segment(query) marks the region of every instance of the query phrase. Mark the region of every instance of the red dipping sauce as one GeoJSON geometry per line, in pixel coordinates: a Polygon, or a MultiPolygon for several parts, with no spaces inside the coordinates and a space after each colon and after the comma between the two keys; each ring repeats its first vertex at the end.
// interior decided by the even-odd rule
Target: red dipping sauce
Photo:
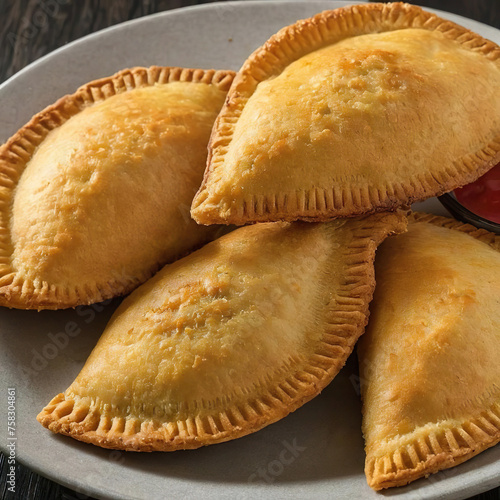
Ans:
{"type": "Polygon", "coordinates": [[[454,193],[458,201],[465,207],[472,212],[484,218],[500,224],[500,164],[498,164],[490,170],[484,175],[472,183],[461,188],[455,190],[454,193]]]}

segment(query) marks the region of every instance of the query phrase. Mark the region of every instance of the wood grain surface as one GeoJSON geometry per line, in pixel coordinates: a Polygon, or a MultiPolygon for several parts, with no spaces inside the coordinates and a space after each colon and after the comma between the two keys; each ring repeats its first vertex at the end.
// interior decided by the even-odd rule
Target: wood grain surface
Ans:
{"type": "Polygon", "coordinates": [[[0,74],[0,82],[10,77],[31,62],[65,44],[88,34],[122,22],[165,10],[211,2],[207,0],[136,0],[130,1],[122,0],[0,0],[1,9],[0,38],[1,55],[0,74]]]}
{"type": "MultiPolygon", "coordinates": [[[[128,20],[171,9],[205,3],[210,3],[210,0],[44,0],[0,0],[0,83],[14,74],[33,61],[67,43],[99,30],[128,20]]],[[[72,491],[38,475],[18,463],[16,479],[16,493],[12,494],[7,491],[5,457],[0,453],[0,500],[65,500],[86,499],[90,497],[72,491]]],[[[472,18],[500,29],[500,0],[421,0],[414,3],[455,13],[472,18]]],[[[500,487],[489,492],[475,496],[473,500],[500,500],[500,487]]]]}

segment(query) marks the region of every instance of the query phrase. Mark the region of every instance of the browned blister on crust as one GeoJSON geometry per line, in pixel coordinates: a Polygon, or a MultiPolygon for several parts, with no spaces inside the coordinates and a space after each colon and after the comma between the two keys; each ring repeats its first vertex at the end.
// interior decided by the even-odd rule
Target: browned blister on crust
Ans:
{"type": "Polygon", "coordinates": [[[206,146],[213,123],[223,103],[235,73],[228,71],[154,67],[123,70],[113,76],[88,83],[36,115],[0,148],[0,305],[25,309],[57,309],[96,302],[129,292],[150,277],[159,267],[207,241],[213,232],[202,229],[190,219],[189,209],[193,196],[201,181],[206,158],[206,146]]]}
{"type": "Polygon", "coordinates": [[[204,181],[193,202],[191,212],[194,219],[201,224],[244,224],[248,222],[307,220],[318,221],[392,209],[447,192],[476,179],[500,161],[500,47],[464,28],[412,5],[394,3],[357,5],[325,12],[282,29],[249,57],[237,75],[212,132],[204,181]]]}
{"type": "Polygon", "coordinates": [[[438,471],[460,464],[500,441],[500,312],[498,300],[500,296],[500,236],[448,218],[416,213],[411,216],[407,233],[392,238],[382,245],[377,254],[376,269],[377,288],[370,308],[371,314],[367,331],[358,344],[358,352],[363,403],[363,430],[366,446],[365,474],[369,485],[376,490],[405,484],[438,471]]]}
{"type": "Polygon", "coordinates": [[[293,223],[258,224],[240,228],[165,268],[125,299],[110,321],[96,347],[73,384],[49,403],[37,417],[40,422],[52,431],[104,447],[138,451],[167,451],[193,448],[229,440],[254,432],[284,417],[318,394],[341,369],[367,322],[368,308],[374,289],[373,261],[377,245],[390,234],[406,230],[406,216],[398,212],[323,224],[293,223]]]}

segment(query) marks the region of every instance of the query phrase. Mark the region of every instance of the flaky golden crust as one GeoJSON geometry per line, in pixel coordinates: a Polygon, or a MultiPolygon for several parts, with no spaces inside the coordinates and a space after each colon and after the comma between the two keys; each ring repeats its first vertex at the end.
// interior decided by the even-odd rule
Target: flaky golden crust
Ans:
{"type": "Polygon", "coordinates": [[[409,232],[380,251],[377,267],[377,287],[369,328],[358,346],[363,404],[363,429],[367,452],[365,471],[368,483],[375,490],[404,485],[417,479],[464,462],[500,441],[500,393],[498,365],[498,269],[500,237],[489,232],[445,217],[416,213],[410,216],[409,232]],[[456,236],[455,232],[472,237],[456,236]]]}
{"type": "MultiPolygon", "coordinates": [[[[195,236],[197,229],[193,224],[193,237],[187,236],[185,244],[180,243],[177,254],[168,255],[140,264],[140,255],[133,266],[103,274],[100,278],[87,279],[83,274],[97,262],[81,262],[82,276],[71,283],[61,282],[20,270],[12,258],[17,246],[12,237],[17,223],[13,215],[16,205],[16,192],[28,164],[43,145],[69,120],[116,96],[124,95],[133,90],[152,88],[159,85],[181,82],[206,84],[221,92],[221,104],[234,76],[234,72],[163,67],[126,69],[110,77],[94,81],[80,87],[74,94],[65,96],[36,115],[0,148],[0,305],[24,309],[57,309],[96,302],[128,293],[151,276],[159,267],[208,240],[211,234],[202,232],[195,236]]],[[[34,246],[35,228],[31,237],[26,232],[40,222],[35,212],[41,205],[32,198],[26,200],[18,213],[31,218],[19,230],[19,239],[25,238],[25,254],[29,253],[33,262],[51,261],[50,265],[62,280],[67,277],[67,269],[62,265],[55,254],[76,243],[78,229],[71,231],[60,228],[51,237],[40,237],[43,244],[39,249],[26,250],[29,245],[34,246]]],[[[131,120],[125,125],[130,128],[135,126],[137,138],[142,134],[152,138],[142,151],[134,151],[135,157],[124,151],[120,161],[136,162],[136,170],[141,167],[142,155],[147,156],[155,141],[160,142],[162,130],[154,130],[154,124],[145,124],[142,132],[131,120]]],[[[94,190],[101,198],[103,189],[123,189],[117,173],[115,188],[109,183],[104,187],[102,176],[102,172],[95,172],[96,179],[88,171],[76,171],[76,181],[81,183],[83,192],[89,198],[89,187],[94,182],[94,190]]],[[[179,226],[188,225],[190,196],[183,192],[176,201],[172,195],[172,214],[151,213],[150,220],[168,217],[178,220],[179,226]]],[[[199,180],[195,178],[194,167],[187,167],[182,174],[180,166],[182,162],[173,161],[170,170],[179,169],[179,173],[173,172],[171,177],[184,175],[184,190],[195,188],[199,180]]],[[[66,207],[68,217],[81,217],[81,227],[97,218],[88,214],[93,210],[90,199],[86,205],[87,220],[74,194],[73,207],[66,207]]],[[[71,181],[66,172],[54,181],[54,176],[47,175],[48,183],[37,188],[34,174],[29,197],[57,181],[61,186],[60,200],[71,181]]],[[[90,161],[101,158],[106,144],[97,146],[88,156],[90,161]]],[[[109,227],[103,252],[113,243],[113,227],[109,227]]],[[[53,212],[59,218],[67,216],[57,212],[58,195],[52,194],[53,212]]],[[[82,236],[78,249],[97,244],[95,237],[86,242],[82,236]]],[[[127,137],[120,138],[120,130],[115,130],[115,139],[126,142],[127,137]]],[[[102,206],[101,210],[107,210],[111,213],[119,208],[102,206]]],[[[205,144],[199,144],[198,148],[204,156],[205,144]]],[[[111,130],[101,131],[96,133],[113,135],[111,130]]],[[[106,219],[104,211],[99,217],[102,222],[106,219]]],[[[127,250],[122,246],[117,252],[122,254],[127,250]]],[[[46,155],[59,148],[54,146],[46,155]]],[[[57,168],[53,161],[49,168],[57,168]]],[[[137,207],[127,211],[146,209],[137,207]]],[[[132,217],[123,212],[123,217],[132,217]]],[[[122,108],[128,104],[121,102],[122,108]]],[[[122,173],[122,178],[130,173],[122,173]]]]}
{"type": "Polygon", "coordinates": [[[376,247],[389,234],[406,230],[406,217],[401,213],[389,213],[327,224],[260,224],[238,229],[185,258],[166,267],[124,301],[113,317],[82,371],[66,392],[55,397],[37,417],[44,426],[55,432],[104,447],[136,451],[168,451],[193,448],[233,439],[253,432],[282,418],[318,394],[341,369],[367,322],[368,308],[374,289],[373,263],[376,247]]]}
{"type": "MultiPolygon", "coordinates": [[[[497,45],[464,28],[409,4],[395,3],[391,4],[366,4],[327,11],[282,29],[249,57],[237,75],[229,92],[226,103],[218,117],[211,136],[208,161],[203,182],[193,202],[191,210],[193,218],[202,224],[222,223],[239,225],[251,222],[306,220],[321,221],[391,209],[446,192],[473,181],[500,161],[500,134],[497,124],[465,153],[461,152],[459,157],[430,160],[426,171],[412,173],[412,158],[417,155],[424,155],[436,146],[437,150],[447,148],[446,139],[433,146],[422,141],[409,150],[394,138],[395,145],[385,137],[387,149],[378,151],[380,157],[395,151],[399,162],[409,162],[406,174],[378,182],[376,178],[366,178],[366,182],[353,182],[351,186],[340,181],[349,173],[319,181],[313,181],[315,173],[334,164],[339,152],[333,151],[324,162],[307,166],[314,158],[314,140],[325,140],[306,137],[304,158],[291,167],[297,152],[294,141],[302,140],[301,134],[313,124],[297,124],[297,130],[291,129],[276,137],[273,143],[266,146],[265,137],[281,125],[264,114],[273,104],[272,98],[281,102],[270,114],[294,105],[295,94],[286,101],[286,86],[274,91],[273,97],[263,103],[245,130],[262,127],[262,134],[252,142],[259,149],[245,152],[245,141],[239,142],[229,163],[229,156],[239,122],[247,111],[246,107],[262,83],[268,84],[282,75],[289,66],[321,49],[360,35],[391,32],[396,30],[417,29],[438,33],[458,46],[484,56],[484,60],[492,62],[498,75],[500,50],[497,45]],[[292,171],[304,168],[302,181],[283,183],[292,171]],[[227,172],[236,165],[240,169],[231,180],[227,180],[227,172]],[[283,165],[277,167],[279,159],[290,152],[283,165]],[[267,177],[259,178],[260,167],[267,177]],[[267,155],[268,159],[260,162],[259,157],[267,155]],[[251,180],[241,181],[244,173],[251,180]],[[265,128],[266,121],[270,120],[269,129],[265,128]]],[[[345,143],[355,144],[352,155],[363,150],[367,135],[362,135],[362,129],[354,127],[353,133],[345,137],[345,143]]],[[[426,98],[420,95],[420,107],[414,111],[416,115],[422,112],[426,98]]],[[[417,130],[407,130],[405,136],[422,136],[417,130]]],[[[316,137],[331,128],[331,124],[325,124],[316,137]]],[[[430,118],[425,127],[428,132],[435,124],[430,118]]],[[[387,107],[386,123],[390,121],[391,108],[387,107]]],[[[387,79],[400,77],[387,71],[387,79]]],[[[421,120],[414,117],[408,120],[415,124],[421,120]]],[[[433,102],[427,107],[433,111],[436,107],[433,102]]],[[[487,107],[477,115],[490,112],[487,107]]],[[[455,75],[449,75],[454,82],[458,79],[455,75]]],[[[477,91],[471,88],[469,96],[477,91]]],[[[452,129],[454,124],[442,127],[452,129]]],[[[372,152],[366,158],[374,158],[372,152]]],[[[317,110],[321,115],[323,108],[317,110]]]]}

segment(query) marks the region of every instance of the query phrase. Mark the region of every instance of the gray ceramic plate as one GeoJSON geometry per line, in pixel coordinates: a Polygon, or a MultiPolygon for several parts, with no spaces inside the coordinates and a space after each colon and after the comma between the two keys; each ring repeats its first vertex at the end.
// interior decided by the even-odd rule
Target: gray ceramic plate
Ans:
{"type": "MultiPolygon", "coordinates": [[[[65,390],[79,371],[118,302],[113,302],[102,309],[101,305],[81,308],[75,311],[35,312],[0,309],[0,448],[7,452],[7,388],[16,388],[17,456],[21,462],[46,476],[83,493],[97,497],[126,499],[187,498],[223,499],[256,498],[318,499],[323,498],[360,499],[381,498],[366,486],[363,470],[364,459],[359,400],[356,388],[355,361],[352,357],[345,368],[323,394],[283,420],[257,433],[238,440],[197,450],[171,453],[135,454],[105,450],[50,433],[35,421],[36,414],[54,395],[65,390]],[[75,337],[62,333],[66,330],[79,332],[75,337]]],[[[64,94],[73,92],[79,85],[130,66],[151,64],[192,67],[237,69],[250,53],[281,27],[325,9],[338,7],[348,2],[273,2],[267,1],[214,4],[164,13],[119,25],[73,43],[39,60],[20,72],[0,87],[0,141],[4,141],[35,113],[64,94]]],[[[498,445],[464,464],[408,486],[382,494],[407,499],[464,498],[499,485],[500,449],[498,445]]],[[[442,14],[500,43],[500,32],[490,27],[455,16],[442,14]]],[[[429,211],[443,210],[434,199],[424,205],[429,211]]]]}

